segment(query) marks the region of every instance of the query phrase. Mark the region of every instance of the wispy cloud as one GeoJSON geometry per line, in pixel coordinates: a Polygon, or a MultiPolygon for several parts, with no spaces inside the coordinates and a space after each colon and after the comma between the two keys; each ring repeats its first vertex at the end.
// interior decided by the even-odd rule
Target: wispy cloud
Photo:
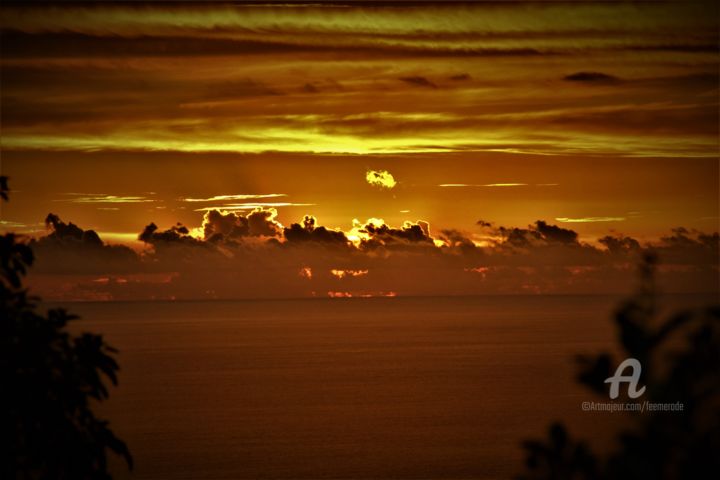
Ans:
{"type": "Polygon", "coordinates": [[[525,183],[493,183],[491,184],[443,184],[437,185],[440,187],[510,187],[529,186],[525,183]]]}
{"type": "Polygon", "coordinates": [[[261,208],[293,207],[306,206],[315,206],[318,204],[308,203],[275,202],[255,202],[251,203],[239,203],[227,204],[219,206],[212,206],[195,209],[194,211],[201,211],[222,210],[227,211],[250,210],[261,208]]]}
{"type": "Polygon", "coordinates": [[[489,184],[481,185],[484,187],[511,187],[526,186],[529,184],[521,183],[492,183],[494,184],[489,184]]]}
{"type": "Polygon", "coordinates": [[[584,217],[576,218],[558,217],[554,219],[559,222],[566,223],[582,223],[605,222],[619,222],[627,220],[625,217],[584,217]]]}
{"type": "Polygon", "coordinates": [[[0,228],[23,228],[28,226],[22,223],[10,221],[0,220],[0,228]]]}
{"type": "Polygon", "coordinates": [[[272,198],[285,197],[288,195],[286,194],[271,193],[273,194],[246,194],[224,195],[219,195],[206,198],[182,198],[181,201],[188,202],[209,202],[218,201],[241,200],[259,199],[272,198]]]}
{"type": "Polygon", "coordinates": [[[74,198],[53,200],[56,201],[65,201],[73,203],[140,203],[155,202],[156,200],[143,196],[121,196],[102,194],[92,194],[70,193],[66,193],[65,195],[73,196],[74,198]]]}
{"type": "Polygon", "coordinates": [[[559,186],[559,183],[541,183],[537,184],[517,183],[492,183],[490,184],[441,184],[437,186],[442,187],[449,188],[456,187],[465,187],[476,188],[487,187],[491,188],[496,187],[522,187],[526,186],[547,187],[559,186]]]}

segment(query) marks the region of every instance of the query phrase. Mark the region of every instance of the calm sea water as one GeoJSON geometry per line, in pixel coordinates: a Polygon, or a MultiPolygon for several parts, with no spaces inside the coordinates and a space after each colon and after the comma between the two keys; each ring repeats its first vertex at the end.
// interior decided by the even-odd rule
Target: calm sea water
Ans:
{"type": "Polygon", "coordinates": [[[519,444],[524,438],[544,436],[549,421],[562,418],[578,434],[606,446],[610,426],[624,422],[620,414],[580,412],[581,401],[601,400],[576,385],[574,355],[612,349],[615,332],[610,318],[618,299],[606,297],[521,297],[344,299],[268,301],[72,304],[70,308],[84,317],[75,328],[102,333],[120,352],[120,385],[100,409],[118,435],[129,443],[137,465],[130,475],[119,464],[114,466],[117,478],[160,479],[306,478],[481,479],[510,478],[521,470],[523,455],[519,444]]]}

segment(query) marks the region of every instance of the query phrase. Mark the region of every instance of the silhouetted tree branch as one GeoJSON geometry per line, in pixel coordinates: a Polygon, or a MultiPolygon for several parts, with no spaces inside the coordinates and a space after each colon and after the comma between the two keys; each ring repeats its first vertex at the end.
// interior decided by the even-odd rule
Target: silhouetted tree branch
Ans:
{"type": "MultiPolygon", "coordinates": [[[[121,455],[132,469],[132,458],[127,447],[108,427],[108,422],[97,418],[91,408],[91,402],[108,398],[107,379],[115,386],[119,367],[112,355],[117,352],[105,343],[101,336],[89,333],[73,336],[67,330],[67,323],[78,318],[61,308],[51,309],[45,315],[39,312],[37,298],[29,296],[22,284],[23,278],[34,261],[32,250],[11,233],[0,236],[0,379],[2,386],[3,443],[0,478],[12,479],[108,479],[107,449],[121,455]]],[[[7,202],[7,178],[0,176],[0,196],[7,202]]]]}
{"type": "MultiPolygon", "coordinates": [[[[720,307],[714,306],[703,309],[678,312],[658,325],[657,319],[655,275],[656,258],[651,255],[645,258],[641,266],[641,286],[637,294],[620,307],[615,317],[619,332],[619,340],[628,358],[639,359],[643,367],[641,381],[647,388],[641,400],[653,403],[683,403],[683,412],[650,411],[629,413],[631,427],[618,433],[619,446],[608,455],[600,455],[589,450],[585,443],[571,438],[563,425],[556,423],[550,427],[549,439],[542,441],[527,441],[523,444],[527,455],[526,472],[518,479],[606,479],[610,480],[639,479],[693,479],[716,478],[720,468],[720,307]]],[[[612,375],[617,364],[609,353],[593,357],[581,356],[578,380],[594,392],[608,395],[605,379],[612,375]]],[[[621,397],[618,401],[632,401],[621,397]]]]}

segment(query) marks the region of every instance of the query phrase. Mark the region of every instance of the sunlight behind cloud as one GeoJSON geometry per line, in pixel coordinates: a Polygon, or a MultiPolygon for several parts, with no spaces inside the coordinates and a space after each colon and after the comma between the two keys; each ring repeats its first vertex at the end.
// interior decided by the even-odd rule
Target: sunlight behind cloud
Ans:
{"type": "Polygon", "coordinates": [[[366,173],[366,180],[370,185],[375,186],[382,188],[391,189],[395,187],[397,183],[393,176],[388,171],[384,170],[368,170],[366,173]]]}

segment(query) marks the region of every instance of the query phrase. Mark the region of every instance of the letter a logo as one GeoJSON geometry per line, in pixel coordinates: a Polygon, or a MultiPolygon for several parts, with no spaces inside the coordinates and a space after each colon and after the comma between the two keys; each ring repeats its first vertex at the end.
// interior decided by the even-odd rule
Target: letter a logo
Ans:
{"type": "Polygon", "coordinates": [[[644,385],[639,391],[637,388],[641,373],[642,368],[640,362],[634,358],[628,358],[619,365],[616,370],[614,376],[608,377],[603,383],[611,383],[609,395],[611,399],[616,399],[619,395],[620,382],[628,382],[628,396],[633,399],[637,398],[643,394],[646,388],[644,385]],[[631,375],[623,375],[623,373],[627,367],[631,367],[632,371],[631,375]]]}

